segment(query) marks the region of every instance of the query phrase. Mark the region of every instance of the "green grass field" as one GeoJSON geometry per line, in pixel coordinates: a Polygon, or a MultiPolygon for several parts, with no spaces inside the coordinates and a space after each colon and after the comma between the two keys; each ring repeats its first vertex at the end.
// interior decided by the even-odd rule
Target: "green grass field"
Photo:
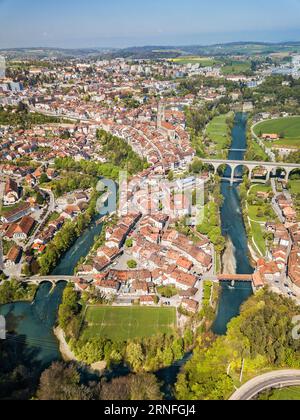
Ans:
{"type": "Polygon", "coordinates": [[[262,394],[260,398],[262,400],[285,401],[300,400],[300,387],[289,387],[291,388],[287,388],[280,390],[274,390],[268,393],[262,394]]]}
{"type": "Polygon", "coordinates": [[[267,185],[257,184],[252,186],[250,191],[252,192],[250,193],[256,194],[258,192],[262,192],[271,193],[272,191],[272,187],[267,185]]]}
{"type": "Polygon", "coordinates": [[[214,65],[219,63],[218,61],[207,57],[193,56],[183,56],[185,57],[180,57],[169,60],[173,62],[173,63],[185,65],[188,64],[199,64],[203,67],[209,67],[214,66],[214,65]]]}
{"type": "Polygon", "coordinates": [[[223,67],[222,68],[222,74],[225,75],[238,75],[246,73],[244,72],[249,72],[251,69],[251,63],[249,62],[242,62],[236,61],[238,62],[233,62],[232,64],[228,64],[223,67]]]}
{"type": "Polygon", "coordinates": [[[262,255],[263,256],[267,255],[266,254],[266,242],[264,238],[264,234],[262,226],[257,222],[251,222],[253,221],[250,222],[251,228],[251,232],[253,240],[255,244],[258,248],[262,255]]]}
{"type": "Polygon", "coordinates": [[[86,339],[94,337],[104,337],[109,338],[115,341],[125,341],[129,339],[140,338],[152,336],[158,333],[171,333],[176,326],[176,308],[153,308],[133,306],[131,307],[114,307],[104,306],[98,307],[94,306],[87,309],[85,320],[86,325],[81,334],[82,338],[86,339]]]}
{"type": "Polygon", "coordinates": [[[293,195],[294,194],[300,194],[300,180],[291,180],[290,182],[289,180],[290,190],[293,195]]]}
{"type": "Polygon", "coordinates": [[[217,155],[220,158],[225,157],[224,154],[229,147],[229,144],[231,140],[231,137],[229,133],[228,126],[226,122],[230,115],[222,115],[214,118],[207,126],[206,133],[210,140],[216,145],[217,155]]]}
{"type": "MultiPolygon", "coordinates": [[[[284,135],[284,138],[277,141],[272,142],[273,146],[291,147],[300,148],[300,117],[289,117],[287,118],[282,118],[273,120],[269,120],[261,123],[256,126],[254,130],[255,134],[259,137],[263,134],[273,134],[284,135]]],[[[268,144],[271,142],[267,142],[268,144]]]]}

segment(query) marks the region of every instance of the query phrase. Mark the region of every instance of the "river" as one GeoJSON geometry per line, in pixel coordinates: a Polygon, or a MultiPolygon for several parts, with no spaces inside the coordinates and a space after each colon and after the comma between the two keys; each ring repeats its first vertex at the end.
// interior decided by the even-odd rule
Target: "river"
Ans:
{"type": "MultiPolygon", "coordinates": [[[[57,318],[57,311],[60,304],[65,283],[61,282],[53,290],[50,283],[44,283],[39,288],[33,303],[16,303],[8,305],[0,306],[0,314],[6,317],[9,332],[14,332],[15,336],[9,335],[8,339],[15,343],[25,344],[28,357],[35,360],[43,367],[48,366],[52,361],[61,359],[58,343],[53,333],[53,329],[57,318]]],[[[222,182],[221,188],[224,199],[224,204],[221,210],[222,228],[223,234],[228,237],[230,248],[226,253],[235,259],[229,263],[236,268],[236,272],[242,274],[248,274],[253,272],[248,256],[247,238],[242,216],[237,184],[230,188],[229,182],[222,182]]],[[[226,333],[227,325],[230,320],[239,314],[240,306],[252,293],[251,284],[239,283],[233,288],[227,283],[222,286],[222,292],[216,321],[213,328],[215,333],[220,334],[226,333]]],[[[94,242],[94,238],[100,234],[102,229],[102,224],[97,224],[96,220],[74,244],[61,260],[52,274],[57,275],[72,275],[79,260],[87,255],[94,242]]],[[[232,149],[246,149],[246,114],[237,114],[232,135],[232,149]]],[[[167,396],[171,398],[171,389],[181,368],[191,356],[187,355],[183,360],[178,362],[169,368],[161,370],[157,374],[158,378],[164,382],[167,396]]],[[[231,151],[228,158],[243,160],[245,153],[231,151]]],[[[99,218],[106,214],[108,210],[106,206],[98,217],[99,218]]],[[[230,177],[230,169],[225,172],[225,177],[230,177]]],[[[23,355],[23,362],[28,361],[27,357],[23,355]]],[[[123,374],[118,369],[114,374],[123,374]]]]}
{"type": "MultiPolygon", "coordinates": [[[[226,261],[224,265],[235,267],[237,274],[253,274],[253,269],[250,263],[249,256],[248,241],[242,213],[238,187],[240,183],[236,183],[231,187],[229,182],[222,181],[221,186],[221,191],[224,198],[224,202],[221,211],[222,234],[228,238],[233,255],[227,254],[234,261],[226,261]]],[[[222,290],[217,317],[212,330],[218,335],[222,335],[226,333],[228,322],[239,314],[242,303],[252,295],[252,286],[250,283],[236,282],[235,287],[231,287],[231,283],[226,283],[222,285],[222,290]]],[[[242,113],[237,113],[235,119],[235,124],[232,133],[232,143],[231,148],[235,150],[244,150],[247,146],[246,130],[247,122],[247,115],[242,113]]],[[[229,151],[228,160],[244,160],[245,151],[229,151]]],[[[243,173],[243,167],[236,168],[236,176],[241,177],[243,173]]],[[[227,166],[224,176],[230,179],[231,171],[227,166]]]]}

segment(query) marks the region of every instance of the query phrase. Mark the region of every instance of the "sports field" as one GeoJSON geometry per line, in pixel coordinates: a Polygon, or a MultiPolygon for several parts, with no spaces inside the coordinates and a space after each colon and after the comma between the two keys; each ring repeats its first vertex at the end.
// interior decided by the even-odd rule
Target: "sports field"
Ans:
{"type": "Polygon", "coordinates": [[[130,339],[148,337],[160,333],[170,333],[176,326],[176,308],[164,308],[132,307],[113,307],[105,306],[87,308],[85,319],[85,327],[82,332],[82,338],[103,337],[109,338],[115,341],[124,341],[130,339]]]}
{"type": "Polygon", "coordinates": [[[277,134],[283,137],[279,140],[271,143],[277,146],[282,146],[300,148],[300,117],[286,117],[288,118],[283,118],[265,121],[257,125],[254,130],[255,134],[259,137],[264,134],[277,134]]]}

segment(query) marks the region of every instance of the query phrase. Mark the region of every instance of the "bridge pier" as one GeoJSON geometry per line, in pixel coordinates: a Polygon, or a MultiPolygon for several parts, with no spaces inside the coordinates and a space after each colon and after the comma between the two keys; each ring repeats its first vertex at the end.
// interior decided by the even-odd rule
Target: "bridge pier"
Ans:
{"type": "Polygon", "coordinates": [[[233,186],[234,184],[235,177],[235,173],[237,166],[233,165],[229,165],[231,169],[231,174],[230,185],[233,186]]]}

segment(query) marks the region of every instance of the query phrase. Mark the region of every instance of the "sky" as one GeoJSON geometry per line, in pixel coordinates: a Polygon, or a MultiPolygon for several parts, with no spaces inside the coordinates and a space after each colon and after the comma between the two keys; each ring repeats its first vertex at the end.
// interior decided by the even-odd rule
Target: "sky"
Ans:
{"type": "Polygon", "coordinates": [[[290,41],[300,41],[300,0],[138,0],[0,0],[0,48],[33,47],[91,48],[100,47],[120,47],[154,45],[204,45],[237,41],[263,41],[267,42],[290,41]]]}

